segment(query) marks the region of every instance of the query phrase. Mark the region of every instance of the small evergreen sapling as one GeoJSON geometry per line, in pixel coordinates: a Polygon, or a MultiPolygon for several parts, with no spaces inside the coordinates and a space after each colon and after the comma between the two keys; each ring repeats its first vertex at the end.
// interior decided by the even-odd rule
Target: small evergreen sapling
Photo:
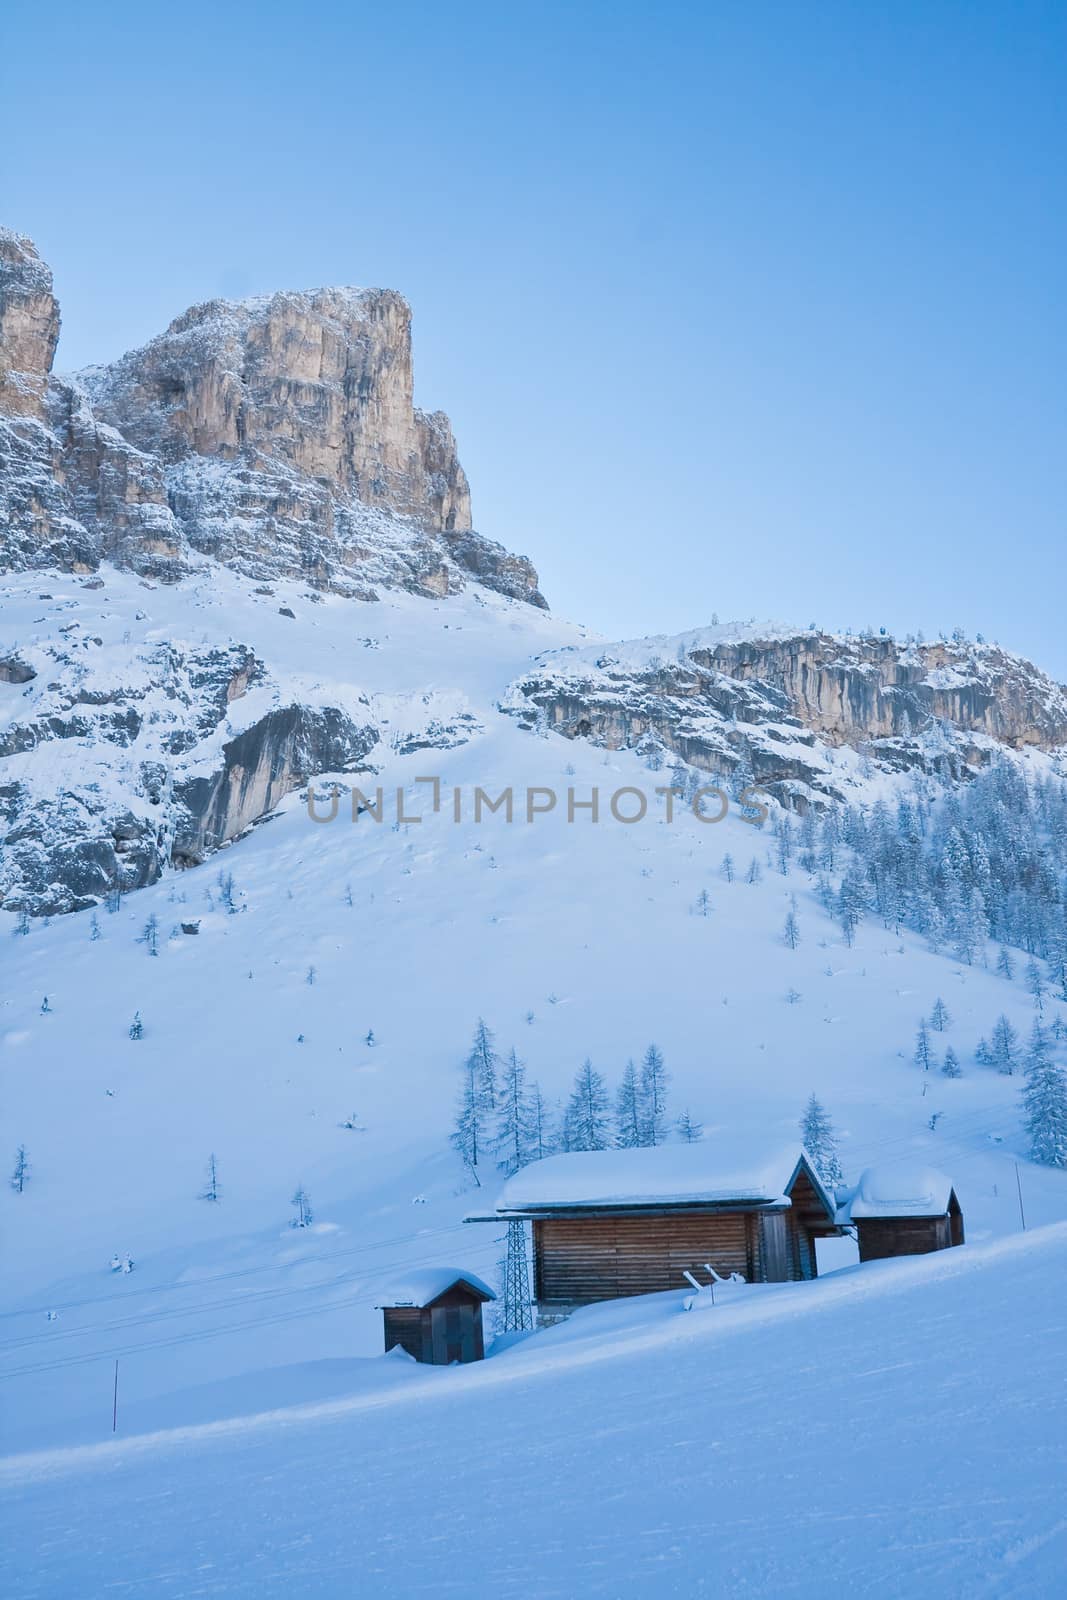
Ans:
{"type": "Polygon", "coordinates": [[[950,1045],[946,1050],[942,1070],[943,1075],[949,1078],[958,1078],[962,1076],[962,1070],[955,1050],[950,1045]]]}
{"type": "Polygon", "coordinates": [[[130,1040],[137,1041],[142,1040],[144,1031],[140,1012],[137,1010],[128,1030],[130,1040]]]}
{"type": "Polygon", "coordinates": [[[29,1178],[30,1168],[26,1147],[21,1143],[17,1149],[15,1165],[11,1175],[10,1182],[12,1189],[18,1193],[22,1193],[29,1178]]]}
{"type": "Polygon", "coordinates": [[[692,1117],[688,1109],[684,1109],[678,1119],[677,1128],[681,1139],[687,1143],[699,1142],[702,1136],[703,1130],[702,1125],[692,1117]]]}
{"type": "Polygon", "coordinates": [[[935,1031],[944,1032],[951,1024],[952,1019],[942,999],[938,997],[934,1005],[931,1015],[930,1022],[935,1031]]]}
{"type": "Polygon", "coordinates": [[[914,1061],[924,1071],[929,1071],[932,1064],[932,1050],[928,1028],[924,1019],[920,1024],[916,1039],[914,1061]]]}
{"type": "Polygon", "coordinates": [[[303,1229],[309,1227],[313,1220],[313,1213],[310,1198],[303,1186],[299,1186],[292,1197],[291,1204],[297,1214],[290,1222],[291,1227],[303,1229]]]}
{"type": "Polygon", "coordinates": [[[801,940],[798,920],[794,910],[790,909],[785,920],[782,935],[783,942],[790,950],[796,950],[801,940]]]}
{"type": "Polygon", "coordinates": [[[216,1155],[212,1152],[209,1156],[206,1171],[205,1186],[200,1195],[201,1199],[214,1203],[220,1201],[220,1190],[216,1155]]]}

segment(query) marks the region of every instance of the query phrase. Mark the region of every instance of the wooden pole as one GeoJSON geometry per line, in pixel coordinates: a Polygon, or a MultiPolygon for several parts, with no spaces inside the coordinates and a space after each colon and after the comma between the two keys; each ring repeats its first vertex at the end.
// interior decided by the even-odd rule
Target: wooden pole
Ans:
{"type": "Polygon", "coordinates": [[[117,1407],[119,1362],[117,1357],[115,1361],[113,1396],[113,1433],[117,1432],[117,1407]]]}
{"type": "Polygon", "coordinates": [[[1022,1231],[1026,1231],[1026,1223],[1021,1184],[1021,1176],[1018,1162],[1015,1162],[1015,1169],[1022,1231]]]}

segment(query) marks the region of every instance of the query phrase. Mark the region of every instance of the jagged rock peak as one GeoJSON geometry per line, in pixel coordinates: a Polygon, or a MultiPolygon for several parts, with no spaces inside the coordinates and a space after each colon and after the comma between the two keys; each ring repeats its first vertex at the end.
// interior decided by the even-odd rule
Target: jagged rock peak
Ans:
{"type": "Polygon", "coordinates": [[[320,480],[366,504],[416,519],[426,528],[441,532],[467,532],[471,527],[469,491],[447,419],[439,412],[429,419],[414,406],[410,308],[402,296],[390,289],[325,288],[307,292],[284,292],[235,301],[216,299],[188,309],[159,337],[110,366],[79,375],[99,416],[141,447],[174,462],[191,453],[228,460],[257,458],[320,480]]]}
{"type": "Polygon", "coordinates": [[[531,562],[472,531],[469,490],[447,416],[418,410],[413,397],[410,307],[396,291],[340,287],[209,302],[191,307],[146,346],[71,379],[51,374],[60,320],[49,271],[28,239],[0,229],[0,570],[50,567],[89,572],[105,559],[160,581],[177,581],[207,556],[257,580],[294,576],[315,587],[373,600],[376,585],[440,597],[458,591],[469,577],[514,599],[545,606],[531,562]]]}
{"type": "Polygon", "coordinates": [[[60,329],[59,307],[53,293],[52,275],[30,239],[0,226],[0,410],[13,415],[39,415],[42,411],[47,378],[51,371],[60,329]]]}

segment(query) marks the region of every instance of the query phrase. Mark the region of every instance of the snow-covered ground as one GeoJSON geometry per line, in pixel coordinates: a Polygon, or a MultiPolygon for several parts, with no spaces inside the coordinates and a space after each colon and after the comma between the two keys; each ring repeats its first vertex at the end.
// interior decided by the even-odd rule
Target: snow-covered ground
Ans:
{"type": "MultiPolygon", "coordinates": [[[[556,1600],[694,1595],[810,1599],[828,1594],[926,1600],[1059,1595],[1067,1557],[1062,1354],[1066,1328],[1067,1226],[907,1261],[868,1264],[812,1283],[737,1289],[713,1309],[685,1313],[678,1293],[592,1308],[471,1368],[420,1369],[401,1356],[363,1363],[380,1381],[351,1377],[349,1399],[107,1445],[14,1459],[0,1467],[0,1485],[9,1532],[6,1593],[27,1600],[93,1596],[367,1596],[478,1593],[556,1600]]],[[[279,1388],[259,1390],[263,1404],[276,1403],[279,1388]]]]}
{"type": "MultiPolygon", "coordinates": [[[[876,1563],[870,1593],[974,1594],[970,1527],[1005,1593],[1045,1593],[1022,1582],[1052,1556],[1011,1565],[1012,1541],[1043,1538],[1044,1478],[1024,1519],[1009,1467],[1045,1417],[1044,1287],[1063,1263],[1062,1239],[990,1256],[986,1274],[933,1266],[930,1295],[889,1295],[892,1317],[862,1316],[866,1289],[839,1321],[834,1297],[862,1274],[756,1300],[790,1308],[744,1341],[743,1381],[719,1383],[714,1329],[663,1332],[664,1358],[647,1365],[632,1344],[604,1349],[606,1389],[587,1390],[571,1341],[645,1317],[641,1308],[596,1312],[534,1342],[563,1362],[541,1374],[534,1346],[493,1359],[480,1374],[421,1374],[381,1358],[380,1291],[407,1268],[456,1264],[494,1281],[499,1230],[461,1222],[496,1196],[491,1163],[474,1192],[448,1143],[463,1060],[479,1015],[556,1102],[587,1055],[610,1081],[654,1039],[667,1057],[672,1117],[687,1108],[707,1131],[791,1143],[812,1090],[835,1118],[846,1176],[894,1159],[947,1171],[962,1202],[969,1246],[1019,1233],[1021,1192],[1030,1228],[1067,1218],[1067,1176],[1028,1163],[1018,1117],[1019,1082],[973,1064],[974,1046],[1005,1012],[1025,1039],[1035,1012],[1026,988],[866,921],[848,949],[800,870],[778,874],[768,838],[737,815],[705,825],[680,805],[669,823],[654,786],[670,781],[636,757],[525,731],[497,706],[538,654],[584,643],[583,630],[478,589],[441,602],[388,593],[378,605],[308,601],[296,583],[265,597],[221,569],[168,591],[107,570],[104,591],[52,576],[6,581],[3,644],[28,648],[74,619],[105,648],[135,653],[155,640],[251,644],[273,674],[316,704],[366,705],[386,735],[376,751],[386,819],[312,823],[299,793],[269,822],[209,862],[126,898],[115,914],[85,912],[0,935],[0,1087],[7,1162],[25,1144],[31,1172],[23,1194],[0,1193],[5,1264],[0,1311],[0,1405],[5,1449],[19,1452],[111,1438],[114,1362],[119,1359],[119,1436],[346,1395],[369,1407],[316,1423],[228,1435],[186,1456],[137,1451],[79,1479],[77,1531],[93,1574],[74,1590],[48,1478],[32,1489],[56,1565],[19,1569],[17,1594],[105,1593],[106,1559],[128,1551],[127,1593],[161,1572],[159,1594],[270,1592],[351,1593],[352,1549],[367,1553],[362,1594],[396,1573],[398,1592],[469,1582],[473,1558],[504,1592],[712,1593],[723,1569],[739,1594],[815,1593],[786,1563],[786,1521],[844,1593],[855,1593],[866,1527],[876,1563]],[[940,995],[954,1020],[935,1048],[955,1047],[965,1073],[956,1081],[914,1066],[914,1032],[940,995]],[[986,1327],[1024,1343],[1032,1377],[1019,1446],[1007,1420],[1029,1377],[1000,1347],[995,1394],[982,1366],[986,1327]],[[436,1441],[426,1463],[442,1498],[420,1517],[408,1470],[431,1397],[436,1441]],[[236,1474],[265,1495],[234,1521],[231,1558],[214,1545],[215,1512],[234,1508],[236,1474]],[[194,1495],[167,1501],[155,1547],[137,1494],[162,1495],[177,1460],[194,1495]],[[397,753],[432,721],[463,718],[466,743],[397,753]],[[608,796],[625,785],[649,795],[649,816],[629,826],[610,817],[608,796]],[[913,1576],[930,1540],[942,1586],[893,1588],[891,1555],[913,1576]],[[634,1520],[639,1481],[609,1477],[610,1462],[641,1449],[649,1512],[634,1520]],[[473,814],[475,788],[515,791],[515,816],[473,814]],[[600,1460],[589,1495],[552,1513],[555,1475],[576,1483],[600,1460]],[[567,788],[584,800],[598,787],[602,819],[567,818],[567,788]],[[878,1441],[906,1400],[908,1422],[880,1470],[878,1441]],[[553,788],[555,809],[526,822],[526,788],[553,788]],[[1007,1463],[988,1491],[974,1488],[988,1447],[1007,1463]],[[314,1204],[312,1228],[289,1227],[298,1185],[314,1204]],[[179,1554],[179,1520],[204,1539],[202,1558],[179,1554]],[[218,1205],[200,1198],[212,1152],[222,1188],[218,1205]],[[791,951],[781,933],[794,894],[802,942],[791,951]],[[521,1540],[506,1524],[514,1506],[539,1520],[521,1540]],[[533,1425],[588,1404],[581,1427],[533,1425]],[[220,902],[219,870],[234,874],[236,915],[220,902]],[[139,938],[152,915],[161,929],[157,957],[139,938]],[[902,1525],[908,1466],[914,1474],[914,1516],[902,1525]],[[632,1405],[649,1425],[638,1443],[628,1437],[632,1405]],[[420,821],[397,824],[396,787],[420,821]],[[1000,1305],[1001,1261],[1018,1311],[1000,1305]],[[271,1560],[252,1552],[269,1523],[271,1560]],[[934,1423],[921,1435],[926,1379],[934,1423]]],[[[823,1269],[855,1259],[851,1244],[819,1246],[823,1269]]],[[[265,708],[233,702],[233,727],[265,708]]]]}

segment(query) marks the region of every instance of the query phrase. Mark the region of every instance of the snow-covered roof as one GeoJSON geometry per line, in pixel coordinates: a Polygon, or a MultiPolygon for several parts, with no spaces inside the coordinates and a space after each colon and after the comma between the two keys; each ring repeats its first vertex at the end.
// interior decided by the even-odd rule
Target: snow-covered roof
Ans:
{"type": "Polygon", "coordinates": [[[788,1204],[786,1191],[804,1152],[800,1143],[783,1145],[724,1133],[695,1143],[635,1149],[553,1155],[524,1168],[506,1182],[497,1204],[500,1211],[656,1205],[714,1204],[734,1201],[763,1204],[788,1204]]]}
{"type": "Polygon", "coordinates": [[[431,1267],[411,1271],[389,1285],[388,1291],[379,1296],[378,1309],[389,1307],[426,1307],[455,1285],[463,1283],[487,1300],[497,1299],[495,1293],[476,1275],[466,1270],[452,1267],[431,1267]]]}
{"type": "Polygon", "coordinates": [[[838,1220],[844,1222],[864,1219],[908,1217],[941,1216],[948,1212],[952,1183],[946,1175],[932,1168],[895,1164],[870,1167],[863,1172],[856,1188],[840,1210],[838,1220]]]}

